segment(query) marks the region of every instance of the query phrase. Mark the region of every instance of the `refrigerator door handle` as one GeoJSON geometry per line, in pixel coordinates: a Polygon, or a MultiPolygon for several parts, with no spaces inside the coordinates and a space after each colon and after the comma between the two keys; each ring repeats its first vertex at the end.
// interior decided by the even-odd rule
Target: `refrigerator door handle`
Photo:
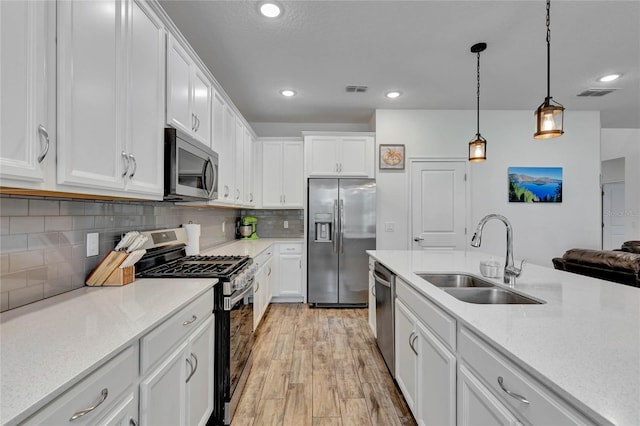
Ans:
{"type": "Polygon", "coordinates": [[[333,228],[333,251],[334,253],[338,253],[337,239],[338,231],[337,227],[338,221],[337,222],[338,214],[338,201],[334,199],[334,205],[333,224],[332,222],[333,228]]]}
{"type": "Polygon", "coordinates": [[[340,221],[340,239],[339,244],[340,250],[340,254],[344,253],[343,245],[344,229],[344,219],[345,221],[344,214],[344,202],[342,199],[339,201],[340,221]]]}

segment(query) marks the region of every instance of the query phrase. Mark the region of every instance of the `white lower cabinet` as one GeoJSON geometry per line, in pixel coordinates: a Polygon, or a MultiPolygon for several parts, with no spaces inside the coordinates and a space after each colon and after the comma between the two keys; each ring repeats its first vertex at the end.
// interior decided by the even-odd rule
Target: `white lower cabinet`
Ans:
{"type": "MultiPolygon", "coordinates": [[[[116,404],[126,392],[131,393],[137,393],[136,383],[138,375],[138,342],[128,347],[52,402],[47,406],[25,421],[22,425],[60,425],[64,424],[83,425],[97,424],[100,418],[113,419],[114,423],[105,424],[118,424],[119,419],[124,416],[122,404],[116,404]]],[[[137,404],[136,411],[130,411],[132,417],[137,420],[137,404]]]]}
{"type": "Polygon", "coordinates": [[[275,245],[274,251],[275,255],[274,260],[274,273],[271,280],[272,286],[273,297],[280,301],[287,302],[302,301],[304,297],[303,290],[303,273],[302,264],[303,260],[302,253],[302,243],[281,243],[275,245]]]}
{"type": "Polygon", "coordinates": [[[421,321],[400,300],[396,298],[396,379],[419,425],[436,425],[455,424],[456,418],[456,396],[455,392],[456,370],[456,358],[421,321]]]}
{"type": "Polygon", "coordinates": [[[254,330],[256,330],[272,298],[272,294],[273,256],[273,248],[270,246],[253,260],[258,265],[258,269],[255,275],[254,282],[253,304],[254,330]]]}
{"type": "Polygon", "coordinates": [[[212,316],[207,321],[176,349],[154,370],[140,383],[140,415],[141,425],[205,425],[212,411],[213,397],[213,347],[214,327],[212,316]]]}
{"type": "Polygon", "coordinates": [[[137,426],[139,422],[138,423],[139,402],[137,389],[128,393],[122,399],[105,417],[98,422],[98,424],[108,426],[137,426]]]}
{"type": "Polygon", "coordinates": [[[458,425],[465,426],[517,425],[521,424],[505,406],[495,397],[491,393],[474,375],[470,370],[461,364],[458,373],[458,425]]]}

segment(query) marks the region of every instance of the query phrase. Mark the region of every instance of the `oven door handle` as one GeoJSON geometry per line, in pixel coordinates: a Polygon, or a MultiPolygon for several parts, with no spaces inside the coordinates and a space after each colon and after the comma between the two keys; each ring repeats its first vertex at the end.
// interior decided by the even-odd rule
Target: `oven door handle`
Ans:
{"type": "Polygon", "coordinates": [[[226,310],[230,311],[236,303],[243,299],[253,288],[253,284],[254,278],[251,278],[250,283],[251,281],[251,285],[247,286],[247,288],[240,294],[232,298],[230,297],[225,298],[225,310],[226,310]]]}

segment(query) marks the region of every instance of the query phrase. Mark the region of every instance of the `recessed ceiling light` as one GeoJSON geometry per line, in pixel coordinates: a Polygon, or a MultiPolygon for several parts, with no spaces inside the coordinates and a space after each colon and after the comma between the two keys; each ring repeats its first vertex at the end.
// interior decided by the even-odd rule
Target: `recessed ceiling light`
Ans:
{"type": "Polygon", "coordinates": [[[599,82],[610,82],[618,79],[621,75],[619,74],[609,74],[598,79],[599,82]]]}
{"type": "Polygon", "coordinates": [[[296,95],[296,92],[293,90],[289,89],[285,89],[280,92],[281,95],[287,97],[292,97],[296,95]]]}
{"type": "Polygon", "coordinates": [[[397,98],[402,94],[398,91],[389,91],[391,92],[387,92],[385,96],[388,98],[393,99],[397,98]]]}
{"type": "Polygon", "coordinates": [[[281,8],[277,3],[271,2],[265,2],[260,5],[260,11],[263,16],[270,18],[274,18],[279,17],[282,11],[281,8]]]}

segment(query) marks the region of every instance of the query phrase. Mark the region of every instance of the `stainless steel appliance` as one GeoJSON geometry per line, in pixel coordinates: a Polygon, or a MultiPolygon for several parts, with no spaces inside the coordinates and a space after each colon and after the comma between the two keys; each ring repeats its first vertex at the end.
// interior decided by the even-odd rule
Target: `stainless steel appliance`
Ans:
{"type": "Polygon", "coordinates": [[[214,408],[208,425],[230,424],[231,418],[239,400],[252,364],[253,328],[253,286],[256,268],[249,256],[185,256],[186,233],[183,228],[142,232],[149,237],[149,243],[143,247],[149,252],[136,264],[136,277],[159,278],[216,278],[220,281],[214,288],[214,304],[215,326],[214,408]]]}
{"type": "Polygon", "coordinates": [[[198,142],[185,133],[173,128],[165,128],[165,160],[164,199],[172,201],[193,200],[213,200],[218,198],[218,155],[214,151],[198,142]]]}
{"type": "Polygon", "coordinates": [[[368,257],[365,250],[375,249],[376,239],[376,190],[375,181],[371,179],[309,179],[308,186],[308,302],[313,305],[366,305],[368,298],[368,257]]]}
{"type": "Polygon", "coordinates": [[[376,338],[378,347],[391,374],[395,379],[395,357],[394,353],[395,335],[394,329],[395,325],[395,309],[394,305],[395,295],[395,275],[388,269],[376,261],[374,269],[376,304],[376,338]]]}

